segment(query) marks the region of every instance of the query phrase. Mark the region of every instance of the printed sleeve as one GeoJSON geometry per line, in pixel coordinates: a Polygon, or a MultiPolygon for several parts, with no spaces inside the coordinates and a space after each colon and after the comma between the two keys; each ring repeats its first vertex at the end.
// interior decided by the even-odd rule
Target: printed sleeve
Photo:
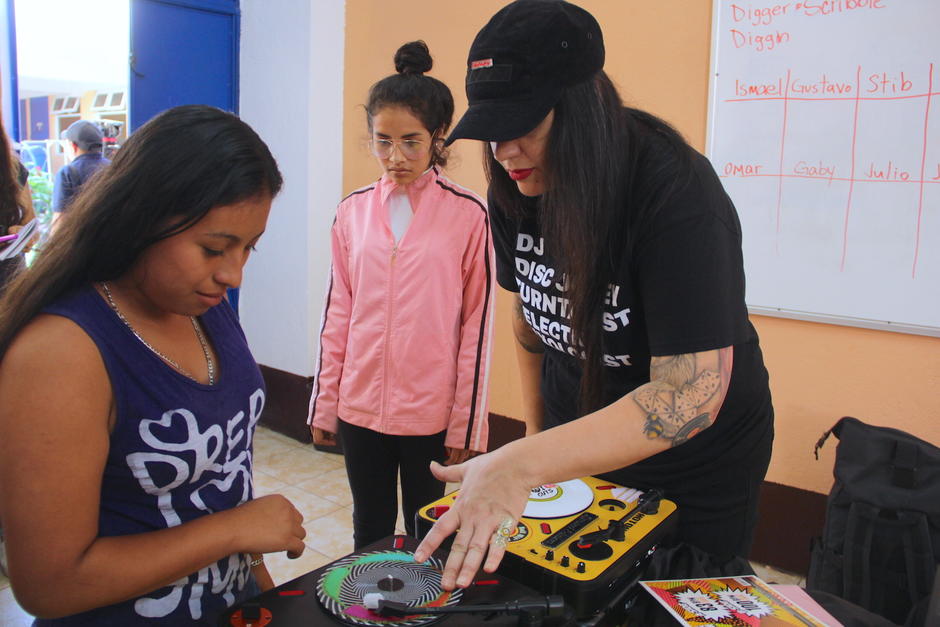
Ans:
{"type": "Polygon", "coordinates": [[[652,221],[651,235],[638,242],[634,257],[638,292],[648,331],[650,353],[657,356],[693,353],[732,345],[746,339],[747,315],[744,303],[744,275],[740,233],[733,206],[718,182],[698,180],[698,184],[683,192],[677,199],[661,209],[652,221]]]}
{"type": "Polygon", "coordinates": [[[487,451],[488,427],[488,403],[489,371],[492,343],[494,296],[493,276],[494,254],[491,230],[487,213],[483,211],[468,242],[462,263],[463,295],[455,397],[444,444],[450,448],[467,449],[482,452],[487,451]]]}
{"type": "Polygon", "coordinates": [[[321,321],[318,351],[307,423],[335,434],[338,428],[339,385],[344,365],[352,300],[348,269],[348,247],[338,215],[331,230],[332,257],[329,283],[321,321]]]}
{"type": "Polygon", "coordinates": [[[491,192],[488,196],[488,209],[495,253],[496,277],[499,285],[504,289],[515,292],[519,290],[515,277],[515,271],[514,267],[515,261],[514,249],[517,236],[517,227],[514,220],[501,209],[493,203],[491,192]]]}

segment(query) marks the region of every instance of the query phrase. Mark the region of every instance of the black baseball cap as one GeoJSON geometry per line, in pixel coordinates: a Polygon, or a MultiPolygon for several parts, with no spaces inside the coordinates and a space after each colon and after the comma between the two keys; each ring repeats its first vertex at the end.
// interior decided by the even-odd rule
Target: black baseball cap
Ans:
{"type": "Polygon", "coordinates": [[[101,147],[103,143],[103,134],[99,127],[91,121],[85,120],[78,120],[70,125],[66,130],[62,132],[61,137],[75,143],[82,150],[88,150],[93,147],[101,147]]]}
{"type": "Polygon", "coordinates": [[[505,141],[523,136],[536,127],[556,104],[565,89],[590,79],[603,67],[605,54],[601,29],[594,17],[582,8],[562,0],[515,0],[495,14],[474,39],[468,57],[466,84],[469,107],[447,139],[446,144],[462,138],[490,141],[505,141]]]}

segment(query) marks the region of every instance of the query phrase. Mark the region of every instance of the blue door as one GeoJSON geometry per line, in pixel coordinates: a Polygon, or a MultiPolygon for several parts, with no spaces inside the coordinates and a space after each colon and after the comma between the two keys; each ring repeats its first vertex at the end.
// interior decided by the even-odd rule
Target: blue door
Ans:
{"type": "MultiPolygon", "coordinates": [[[[130,13],[131,29],[130,36],[129,125],[132,132],[162,110],[184,104],[208,104],[234,113],[238,113],[238,77],[239,9],[238,0],[132,0],[130,13]]],[[[238,312],[238,289],[228,291],[229,304],[238,312]]]]}
{"type": "Polygon", "coordinates": [[[131,66],[130,71],[129,126],[134,130],[161,111],[181,104],[207,104],[237,113],[238,95],[238,55],[239,11],[238,0],[132,0],[130,14],[131,25],[130,42],[131,66]]]}

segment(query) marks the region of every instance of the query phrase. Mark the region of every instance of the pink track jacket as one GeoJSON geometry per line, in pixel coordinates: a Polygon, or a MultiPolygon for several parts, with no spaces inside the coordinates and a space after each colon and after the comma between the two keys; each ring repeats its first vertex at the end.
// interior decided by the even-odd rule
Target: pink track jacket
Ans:
{"type": "Polygon", "coordinates": [[[491,343],[495,269],[488,217],[484,201],[474,193],[448,180],[435,166],[407,187],[414,214],[407,230],[396,245],[389,223],[388,197],[397,185],[385,177],[348,195],[339,205],[332,230],[332,256],[331,277],[321,323],[319,348],[307,423],[336,434],[339,417],[351,424],[393,435],[430,435],[447,429],[445,446],[485,452],[488,434],[488,380],[491,343]]]}

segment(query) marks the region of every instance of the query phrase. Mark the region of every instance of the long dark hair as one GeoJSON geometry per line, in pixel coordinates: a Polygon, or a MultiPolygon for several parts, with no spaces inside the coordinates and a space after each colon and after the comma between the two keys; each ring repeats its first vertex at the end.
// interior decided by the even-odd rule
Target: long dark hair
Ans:
{"type": "Polygon", "coordinates": [[[419,40],[404,44],[396,52],[394,59],[397,74],[391,75],[378,81],[370,88],[366,106],[367,122],[370,134],[372,130],[372,117],[383,108],[389,106],[399,106],[407,108],[417,117],[432,136],[431,164],[446,168],[448,152],[441,141],[451,124],[454,110],[454,102],[450,89],[440,80],[424,75],[434,66],[428,47],[424,41],[419,40]]]}
{"type": "Polygon", "coordinates": [[[9,227],[20,222],[21,216],[20,206],[21,190],[18,179],[18,161],[14,156],[8,136],[2,128],[2,119],[0,119],[0,235],[5,235],[9,227]]]}
{"type": "MultiPolygon", "coordinates": [[[[606,291],[626,250],[631,249],[638,226],[658,210],[672,191],[685,183],[674,175],[689,170],[681,166],[655,170],[645,159],[651,133],[661,137],[675,158],[674,166],[690,158],[689,146],[669,124],[647,112],[624,107],[619,93],[603,69],[593,79],[568,88],[556,104],[543,167],[547,187],[537,202],[537,217],[546,247],[564,276],[574,342],[583,350],[583,369],[580,392],[580,411],[587,414],[603,404],[603,308],[606,291]]],[[[484,150],[484,165],[495,205],[520,220],[531,206],[488,148],[484,150]]]]}
{"type": "Polygon", "coordinates": [[[190,228],[212,209],[264,194],[275,196],[280,190],[283,179],[267,146],[249,126],[230,113],[205,105],[188,105],[170,109],[153,118],[132,134],[110,165],[95,175],[73,200],[59,230],[52,236],[34,265],[12,282],[0,302],[0,356],[5,352],[16,333],[37,314],[61,295],[91,282],[114,280],[128,271],[145,249],[157,242],[190,228]]]}

